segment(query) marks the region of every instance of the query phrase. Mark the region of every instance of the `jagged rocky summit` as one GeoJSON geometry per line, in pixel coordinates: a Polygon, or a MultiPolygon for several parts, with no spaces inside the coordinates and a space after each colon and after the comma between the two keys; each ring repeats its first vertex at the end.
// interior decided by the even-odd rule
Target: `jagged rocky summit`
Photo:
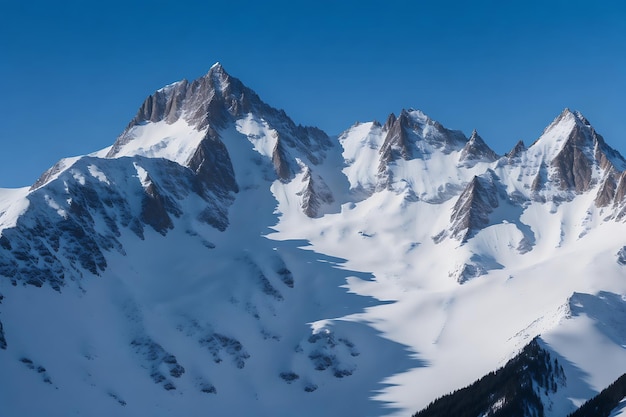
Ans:
{"type": "Polygon", "coordinates": [[[334,138],[317,128],[298,125],[216,64],[200,79],[175,82],[150,95],[112,146],[88,155],[63,159],[44,173],[31,187],[0,191],[0,384],[0,415],[39,415],[52,409],[56,415],[201,415],[208,409],[224,415],[293,415],[410,415],[448,393],[470,385],[481,392],[483,415],[496,415],[514,407],[524,415],[560,416],[571,412],[618,378],[626,367],[624,350],[626,234],[626,162],[579,113],[565,109],[529,147],[522,140],[506,155],[497,155],[479,134],[448,129],[419,110],[406,109],[384,121],[357,123],[334,138]],[[501,375],[522,386],[521,397],[492,387],[501,375]],[[593,357],[610,359],[611,367],[593,357]]]}

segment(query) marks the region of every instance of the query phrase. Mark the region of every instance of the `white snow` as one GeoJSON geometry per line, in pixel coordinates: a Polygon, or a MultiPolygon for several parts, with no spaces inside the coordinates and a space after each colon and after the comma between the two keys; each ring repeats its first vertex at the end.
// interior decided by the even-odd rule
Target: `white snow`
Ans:
{"type": "Polygon", "coordinates": [[[131,139],[115,153],[114,157],[135,156],[141,156],[153,158],[164,158],[185,165],[193,155],[199,144],[206,134],[206,129],[199,131],[188,124],[184,117],[178,118],[178,120],[171,124],[164,121],[152,122],[132,127],[127,134],[131,139]]]}
{"type": "Polygon", "coordinates": [[[378,170],[379,150],[383,143],[384,139],[380,126],[376,126],[370,122],[355,125],[346,131],[338,138],[343,148],[343,156],[345,160],[346,166],[343,170],[350,183],[350,189],[362,189],[368,191],[372,190],[376,187],[378,170]]]}
{"type": "Polygon", "coordinates": [[[110,183],[108,179],[105,174],[94,165],[93,164],[88,166],[89,173],[95,178],[104,183],[108,185],[110,185],[110,183]]]}
{"type": "MultiPolygon", "coordinates": [[[[582,340],[590,331],[582,319],[566,320],[568,299],[575,291],[593,294],[603,290],[625,295],[626,289],[621,268],[615,261],[615,254],[623,244],[625,224],[601,221],[603,215],[593,208],[594,190],[559,205],[538,203],[528,204],[525,208],[501,206],[491,218],[495,221],[465,245],[447,239],[435,245],[431,238],[447,226],[454,199],[443,204],[406,203],[400,194],[387,191],[372,194],[368,199],[343,205],[341,212],[313,221],[302,219],[284,198],[290,193],[275,193],[282,216],[273,239],[307,238],[315,251],[346,259],[345,268],[374,274],[375,281],[348,278],[347,287],[351,292],[396,302],[369,308],[363,313],[348,316],[343,319],[367,323],[382,332],[383,336],[407,346],[424,365],[388,377],[384,382],[390,386],[379,391],[376,398],[399,407],[400,411],[389,415],[407,415],[425,406],[435,398],[462,387],[503,364],[536,335],[549,334],[552,328],[582,340]],[[460,287],[447,275],[455,266],[467,262],[469,254],[476,254],[503,266],[460,287]],[[524,255],[516,248],[525,229],[533,235],[533,249],[524,255]],[[521,219],[519,225],[505,219],[521,219]]],[[[570,367],[570,384],[566,392],[583,392],[586,400],[614,380],[626,365],[610,368],[613,363],[621,364],[626,358],[624,347],[591,337],[586,348],[577,349],[575,343],[569,346],[580,355],[574,358],[562,345],[549,345],[560,355],[568,357],[589,376],[582,379],[570,367]],[[595,349],[612,358],[601,365],[589,359],[595,349]],[[586,381],[592,381],[591,389],[581,390],[586,381]]],[[[375,182],[376,147],[381,143],[375,126],[360,123],[340,136],[348,166],[344,169],[352,188],[375,182]]],[[[433,182],[448,177],[451,183],[460,183],[471,174],[459,174],[451,170],[445,156],[435,154],[428,160],[399,161],[394,168],[394,177],[409,181],[413,190],[421,190],[420,197],[433,196],[433,182]]],[[[570,397],[556,395],[552,416],[571,412],[578,402],[570,397]]],[[[542,140],[553,142],[540,155],[554,153],[567,129],[550,129],[542,140]]],[[[551,344],[555,336],[545,336],[551,344]]],[[[601,362],[605,356],[601,353],[597,357],[601,362]]]]}
{"type": "Polygon", "coordinates": [[[15,227],[16,224],[19,218],[29,207],[29,200],[26,198],[29,191],[29,187],[21,187],[23,188],[10,189],[0,188],[0,232],[5,229],[15,227]]]}
{"type": "Polygon", "coordinates": [[[67,213],[54,199],[54,198],[47,194],[43,196],[46,202],[52,209],[56,211],[57,214],[63,218],[67,218],[67,213]]]}
{"type": "Polygon", "coordinates": [[[137,174],[137,176],[141,182],[144,188],[148,187],[150,184],[149,175],[147,171],[141,166],[136,162],[133,162],[133,166],[135,167],[137,174]]]}
{"type": "Polygon", "coordinates": [[[84,186],[85,184],[85,178],[82,173],[79,172],[74,170],[72,173],[74,178],[79,184],[84,186]]]}
{"type": "Polygon", "coordinates": [[[254,145],[254,150],[263,156],[271,158],[278,137],[278,133],[270,127],[267,121],[260,119],[250,112],[244,118],[240,119],[236,122],[236,130],[241,133],[247,136],[248,140],[254,145]]]}

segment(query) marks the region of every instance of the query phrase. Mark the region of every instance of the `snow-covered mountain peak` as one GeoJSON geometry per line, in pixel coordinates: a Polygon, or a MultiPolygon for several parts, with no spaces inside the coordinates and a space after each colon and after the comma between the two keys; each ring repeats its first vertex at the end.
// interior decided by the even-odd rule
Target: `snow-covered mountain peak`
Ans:
{"type": "Polygon", "coordinates": [[[519,140],[516,144],[509,152],[505,154],[506,157],[510,159],[517,157],[519,157],[523,152],[527,150],[526,146],[523,140],[519,140]]]}
{"type": "Polygon", "coordinates": [[[490,163],[498,159],[498,155],[489,147],[478,133],[476,129],[474,129],[468,141],[462,149],[459,161],[465,165],[472,166],[481,161],[490,163]]]}
{"type": "MultiPolygon", "coordinates": [[[[261,113],[271,108],[262,102],[256,93],[246,87],[237,79],[229,75],[219,63],[213,66],[205,75],[191,82],[184,80],[171,84],[157,91],[146,99],[139,109],[137,114],[132,120],[108,153],[106,157],[115,157],[141,154],[141,150],[137,146],[128,144],[139,137],[147,139],[143,133],[144,126],[151,123],[164,123],[170,125],[178,123],[178,127],[187,131],[192,129],[205,134],[208,127],[214,130],[224,128],[235,119],[250,112],[261,113]]],[[[163,143],[159,143],[161,138],[149,138],[148,142],[152,142],[153,147],[161,148],[165,147],[163,143]]],[[[185,163],[179,159],[175,161],[185,163]]]]}
{"type": "MultiPolygon", "coordinates": [[[[273,108],[262,101],[257,94],[236,78],[229,75],[218,62],[204,75],[193,81],[182,80],[157,90],[144,101],[136,115],[111,147],[91,155],[111,159],[130,157],[162,158],[176,163],[193,171],[197,177],[199,189],[218,193],[223,197],[239,188],[235,182],[231,158],[240,159],[244,154],[248,164],[262,165],[262,178],[270,183],[276,179],[286,183],[294,179],[298,173],[306,172],[309,183],[307,197],[302,197],[303,211],[308,214],[323,212],[323,203],[334,201],[324,187],[324,181],[313,167],[322,163],[326,156],[326,150],[334,145],[329,138],[321,129],[297,125],[281,110],[273,108]],[[230,155],[226,141],[242,142],[248,145],[234,147],[243,155],[230,155]],[[324,197],[311,195],[312,189],[323,193],[324,197]],[[307,202],[316,202],[316,209],[310,209],[307,202]]],[[[66,161],[62,161],[41,177],[35,187],[41,186],[57,177],[59,173],[72,165],[66,161]]],[[[246,176],[236,180],[246,187],[257,181],[246,176]]]]}
{"type": "Polygon", "coordinates": [[[423,111],[412,109],[403,109],[397,118],[391,113],[383,129],[387,134],[381,149],[382,161],[386,163],[393,161],[400,157],[406,160],[427,157],[434,152],[440,151],[447,154],[461,149],[468,140],[462,132],[450,130],[428,116],[423,111]]]}
{"type": "Polygon", "coordinates": [[[586,147],[593,151],[595,146],[599,142],[604,143],[586,118],[578,111],[572,111],[567,107],[562,113],[553,120],[546,128],[540,137],[532,144],[530,148],[541,148],[545,156],[551,158],[557,154],[569,143],[579,147],[586,147]]]}
{"type": "Polygon", "coordinates": [[[446,142],[450,141],[449,133],[460,133],[460,137],[452,138],[458,142],[464,144],[467,140],[461,132],[457,131],[450,131],[437,121],[433,119],[420,110],[410,108],[408,109],[403,109],[398,117],[398,122],[404,127],[411,130],[417,134],[416,140],[422,139],[435,142],[439,141],[446,142]]]}
{"type": "Polygon", "coordinates": [[[316,164],[324,159],[324,150],[331,145],[328,136],[322,130],[297,125],[281,110],[275,109],[263,102],[256,93],[236,78],[229,75],[220,63],[215,63],[205,75],[191,82],[183,80],[156,91],[144,101],[137,114],[105,156],[111,158],[135,155],[166,158],[185,166],[190,164],[203,141],[220,141],[224,132],[234,129],[249,140],[257,151],[271,160],[277,175],[282,181],[290,179],[300,170],[295,157],[307,159],[308,163],[316,164]]]}
{"type": "Polygon", "coordinates": [[[167,85],[157,90],[156,91],[156,92],[160,92],[166,94],[167,94],[173,91],[178,87],[181,85],[189,83],[187,79],[183,79],[178,81],[177,81],[167,85]]]}
{"type": "Polygon", "coordinates": [[[218,74],[222,74],[227,77],[229,77],[229,76],[226,72],[222,64],[218,61],[217,61],[210,67],[208,72],[207,73],[207,74],[211,74],[213,73],[218,74]]]}
{"type": "Polygon", "coordinates": [[[544,201],[554,201],[571,200],[576,196],[600,186],[603,197],[598,197],[597,205],[606,206],[615,200],[615,190],[619,181],[619,174],[626,169],[626,162],[620,154],[605,143],[604,139],[598,134],[587,119],[581,113],[566,108],[543,132],[541,136],[526,150],[522,142],[518,143],[505,160],[500,161],[498,169],[504,169],[498,174],[508,182],[509,192],[544,201]]]}
{"type": "Polygon", "coordinates": [[[418,109],[408,108],[410,109],[403,109],[400,114],[400,117],[404,116],[409,118],[415,123],[423,124],[427,124],[434,121],[422,111],[418,109]]]}
{"type": "Polygon", "coordinates": [[[575,114],[567,108],[563,112],[552,121],[544,130],[542,134],[531,146],[530,148],[541,147],[552,152],[545,152],[547,153],[558,153],[574,128],[577,124],[578,119],[575,114]]]}

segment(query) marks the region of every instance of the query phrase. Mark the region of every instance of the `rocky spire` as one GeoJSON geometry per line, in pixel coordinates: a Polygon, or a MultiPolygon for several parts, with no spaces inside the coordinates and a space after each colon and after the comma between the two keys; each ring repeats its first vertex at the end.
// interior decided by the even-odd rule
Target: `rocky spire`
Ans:
{"type": "MultiPolygon", "coordinates": [[[[555,184],[560,190],[573,192],[579,194],[590,190],[600,178],[596,178],[596,172],[622,171],[626,169],[626,160],[616,151],[607,145],[603,139],[580,112],[574,112],[566,108],[544,131],[542,135],[529,149],[535,157],[553,169],[554,174],[545,181],[544,185],[551,183],[555,184]]],[[[608,183],[602,192],[601,205],[607,201],[607,195],[613,187],[608,183]]],[[[615,182],[615,178],[609,178],[608,182],[615,182]]]]}
{"type": "Polygon", "coordinates": [[[523,141],[519,140],[513,148],[507,153],[505,155],[509,160],[520,156],[527,149],[523,141]]]}
{"type": "Polygon", "coordinates": [[[458,161],[467,165],[472,166],[479,162],[492,162],[498,159],[498,155],[490,148],[478,134],[476,130],[474,129],[468,141],[462,150],[458,161]]]}
{"type": "Polygon", "coordinates": [[[499,196],[500,192],[497,186],[497,177],[493,171],[489,170],[481,176],[475,176],[466,187],[458,199],[454,206],[450,220],[451,228],[450,232],[452,237],[464,242],[478,231],[488,225],[489,221],[489,215],[493,210],[499,206],[499,196]]]}
{"type": "Polygon", "coordinates": [[[383,127],[384,132],[385,131],[389,131],[392,127],[396,121],[396,117],[394,113],[391,113],[388,117],[383,127]]]}
{"type": "Polygon", "coordinates": [[[407,160],[411,159],[412,155],[409,140],[409,135],[407,131],[409,123],[407,112],[403,110],[397,120],[392,113],[385,124],[384,130],[388,130],[386,136],[380,151],[380,160],[379,171],[384,170],[389,163],[400,158],[407,160]]]}

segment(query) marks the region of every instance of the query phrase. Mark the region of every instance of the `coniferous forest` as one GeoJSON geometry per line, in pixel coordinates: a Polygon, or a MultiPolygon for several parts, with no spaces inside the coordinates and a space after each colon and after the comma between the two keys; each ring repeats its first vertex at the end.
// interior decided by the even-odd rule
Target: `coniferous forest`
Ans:
{"type": "Polygon", "coordinates": [[[494,372],[490,373],[468,386],[437,399],[424,409],[412,417],[439,417],[444,416],[467,417],[508,417],[531,416],[540,417],[544,416],[543,406],[537,391],[556,392],[565,381],[564,372],[557,359],[552,359],[547,351],[542,349],[536,337],[515,357],[503,367],[494,372]]]}
{"type": "Polygon", "coordinates": [[[596,396],[585,403],[575,412],[568,417],[608,417],[611,413],[626,396],[626,374],[624,374],[596,396]]]}

